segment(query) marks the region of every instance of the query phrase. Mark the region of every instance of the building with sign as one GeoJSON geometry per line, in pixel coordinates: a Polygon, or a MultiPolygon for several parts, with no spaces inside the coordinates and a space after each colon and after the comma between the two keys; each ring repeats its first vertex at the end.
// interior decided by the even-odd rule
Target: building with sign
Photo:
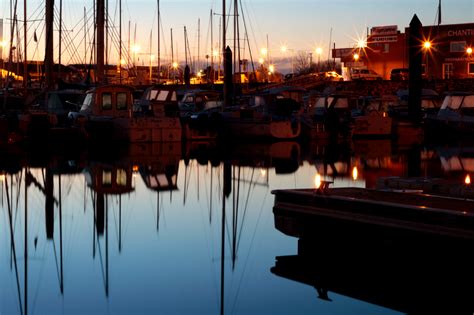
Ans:
{"type": "MultiPolygon", "coordinates": [[[[430,26],[423,27],[423,34],[424,42],[420,44],[420,50],[423,55],[423,66],[424,76],[428,78],[446,79],[453,78],[474,78],[474,55],[472,51],[474,43],[474,23],[463,24],[430,26]]],[[[333,58],[340,58],[344,71],[354,67],[364,67],[375,71],[386,79],[390,78],[391,69],[408,68],[408,44],[409,28],[405,28],[405,34],[398,30],[397,26],[387,26],[373,27],[366,41],[353,48],[333,49],[333,58]]]]}

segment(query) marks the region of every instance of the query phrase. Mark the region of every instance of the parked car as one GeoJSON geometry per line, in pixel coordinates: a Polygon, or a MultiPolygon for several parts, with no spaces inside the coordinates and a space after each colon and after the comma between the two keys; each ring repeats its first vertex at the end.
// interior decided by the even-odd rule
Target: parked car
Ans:
{"type": "Polygon", "coordinates": [[[342,75],[341,75],[335,71],[328,71],[324,73],[324,79],[330,81],[342,81],[344,80],[342,75]]]}
{"type": "Polygon", "coordinates": [[[399,80],[397,81],[404,80],[408,80],[409,76],[409,69],[407,68],[396,68],[391,70],[390,80],[399,80]]]}
{"type": "Polygon", "coordinates": [[[369,69],[365,69],[353,68],[351,70],[351,79],[354,80],[383,80],[382,76],[381,76],[374,71],[369,69]]]}

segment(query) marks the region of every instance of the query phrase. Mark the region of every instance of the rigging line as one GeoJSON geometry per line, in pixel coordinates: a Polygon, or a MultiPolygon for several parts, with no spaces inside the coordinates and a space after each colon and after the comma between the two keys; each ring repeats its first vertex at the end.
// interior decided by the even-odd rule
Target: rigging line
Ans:
{"type": "Polygon", "coordinates": [[[52,241],[53,245],[53,249],[55,261],[56,268],[59,286],[61,286],[60,274],[58,260],[56,247],[54,237],[52,241]]]}
{"type": "Polygon", "coordinates": [[[235,309],[237,302],[238,297],[241,289],[244,275],[247,268],[249,258],[253,247],[256,234],[257,228],[259,224],[264,207],[266,199],[268,194],[264,194],[264,198],[263,198],[256,224],[251,238],[249,250],[245,259],[243,268],[239,282],[237,286],[237,289],[232,309],[235,309]]]}
{"type": "MultiPolygon", "coordinates": [[[[251,192],[252,185],[249,184],[248,192],[247,193],[247,197],[244,208],[244,212],[242,216],[242,220],[239,232],[239,235],[237,243],[237,249],[239,246],[243,229],[243,225],[246,215],[248,209],[249,201],[250,196],[251,192]]],[[[251,181],[253,181],[254,174],[255,172],[255,168],[252,168],[251,181]]]]}
{"type": "Polygon", "coordinates": [[[8,181],[6,180],[4,181],[5,185],[7,199],[7,203],[9,215],[10,235],[11,241],[11,245],[13,254],[13,258],[15,270],[17,286],[18,298],[19,299],[20,313],[23,314],[23,310],[21,298],[21,292],[19,280],[18,266],[17,263],[16,248],[14,240],[14,236],[12,220],[12,211],[10,203],[10,199],[8,193],[8,181]]]}
{"type": "MultiPolygon", "coordinates": [[[[76,46],[79,46],[83,44],[87,45],[87,38],[84,38],[84,34],[83,31],[86,31],[88,35],[89,24],[93,24],[93,17],[90,13],[91,9],[88,10],[90,11],[86,11],[87,20],[86,18],[84,22],[84,19],[77,23],[73,28],[75,29],[79,28],[78,33],[77,31],[73,39],[75,40],[77,36],[81,36],[81,38],[78,45],[76,46]],[[83,25],[79,27],[79,24],[83,25]]],[[[68,64],[71,64],[71,62],[73,58],[71,55],[68,64]]],[[[81,64],[82,63],[82,58],[80,58],[81,61],[78,63],[81,64]]],[[[86,50],[84,53],[87,53],[87,47],[86,50]]],[[[88,47],[92,50],[90,46],[88,47]]]]}
{"type": "MultiPolygon", "coordinates": [[[[76,33],[73,39],[71,37],[67,31],[63,33],[63,37],[60,41],[65,41],[65,45],[60,53],[61,53],[62,55],[63,51],[67,51],[70,55],[70,59],[76,58],[75,62],[79,63],[81,58],[77,56],[78,52],[78,50],[77,49],[73,49],[69,46],[73,44],[75,38],[78,36],[79,32],[76,32],[76,33]]],[[[55,11],[55,15],[56,17],[55,21],[58,19],[59,13],[55,11]]],[[[55,51],[59,47],[59,43],[55,46],[55,51]]],[[[59,28],[58,21],[54,24],[59,28]]],[[[64,24],[64,28],[66,31],[66,27],[64,24]]]]}
{"type": "MultiPolygon", "coordinates": [[[[81,38],[77,46],[83,45],[82,44],[84,39],[83,35],[84,25],[83,26],[84,21],[83,19],[79,21],[72,27],[72,31],[73,30],[77,29],[78,31],[73,33],[75,33],[73,37],[70,36],[69,32],[65,32],[66,39],[70,40],[68,41],[70,42],[66,43],[68,46],[73,44],[77,37],[81,35],[81,38]]],[[[90,16],[86,21],[87,26],[88,25],[91,18],[90,16]]],[[[63,23],[65,30],[67,26],[63,23]]],[[[91,12],[89,11],[90,12],[86,12],[86,15],[91,12]]],[[[65,47],[66,51],[69,47],[65,47]]],[[[75,53],[78,50],[74,49],[75,53]]],[[[71,56],[70,61],[72,58],[71,56]]]]}
{"type": "Polygon", "coordinates": [[[245,32],[245,36],[247,43],[249,52],[249,56],[251,61],[252,69],[253,73],[256,73],[254,61],[253,62],[252,50],[250,44],[248,33],[247,26],[243,9],[242,1],[240,1],[240,6],[242,14],[242,19],[244,26],[245,32]]]}

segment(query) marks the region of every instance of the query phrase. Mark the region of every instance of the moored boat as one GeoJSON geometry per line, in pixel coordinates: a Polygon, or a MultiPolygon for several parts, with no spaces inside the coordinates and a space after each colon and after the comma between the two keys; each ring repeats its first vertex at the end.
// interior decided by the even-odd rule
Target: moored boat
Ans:
{"type": "MultiPolygon", "coordinates": [[[[81,128],[86,134],[88,139],[92,141],[116,141],[139,142],[154,142],[181,141],[182,134],[180,121],[176,111],[167,111],[164,103],[154,103],[152,113],[138,112],[134,111],[133,88],[125,85],[105,85],[93,89],[87,92],[81,108],[79,112],[73,112],[69,113],[69,117],[73,120],[75,125],[81,128]]],[[[157,93],[154,98],[161,94],[157,93]]]]}

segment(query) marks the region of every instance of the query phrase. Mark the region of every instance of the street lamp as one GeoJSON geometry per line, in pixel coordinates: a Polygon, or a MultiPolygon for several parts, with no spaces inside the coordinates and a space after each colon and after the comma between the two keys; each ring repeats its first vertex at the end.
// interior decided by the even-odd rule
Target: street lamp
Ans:
{"type": "Polygon", "coordinates": [[[358,61],[360,57],[358,53],[354,53],[353,56],[355,62],[359,62],[358,61]]]}
{"type": "Polygon", "coordinates": [[[425,74],[427,78],[428,76],[428,70],[429,72],[428,64],[429,60],[428,56],[428,52],[429,52],[432,46],[432,45],[431,41],[427,40],[423,42],[423,47],[425,55],[425,74]]]}
{"type": "Polygon", "coordinates": [[[468,47],[466,50],[466,52],[469,56],[470,57],[472,55],[473,51],[472,47],[468,47]]]}
{"type": "Polygon", "coordinates": [[[320,61],[322,52],[322,48],[321,47],[317,47],[319,48],[316,48],[316,53],[318,56],[318,72],[320,72],[320,61]]]}

